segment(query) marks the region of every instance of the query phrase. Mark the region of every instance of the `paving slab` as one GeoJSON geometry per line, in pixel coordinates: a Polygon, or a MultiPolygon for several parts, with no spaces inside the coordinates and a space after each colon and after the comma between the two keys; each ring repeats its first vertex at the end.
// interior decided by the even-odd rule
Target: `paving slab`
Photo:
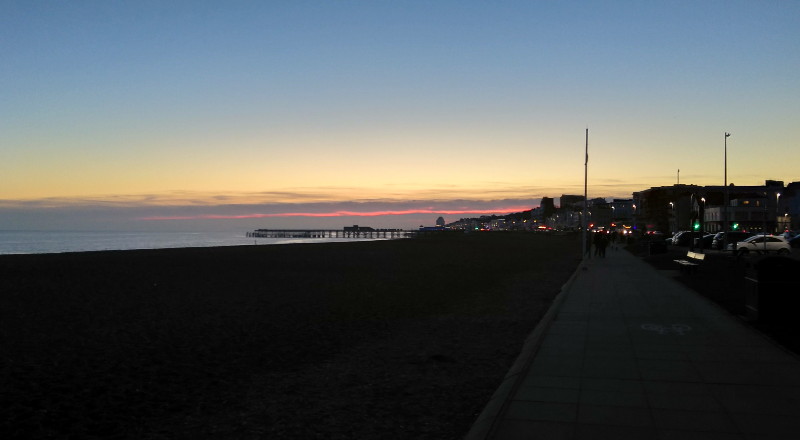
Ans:
{"type": "Polygon", "coordinates": [[[679,283],[669,271],[658,271],[627,252],[609,249],[605,258],[586,259],[568,282],[523,348],[523,352],[466,438],[470,440],[550,439],[743,439],[796,438],[800,432],[800,359],[702,296],[679,283]]]}

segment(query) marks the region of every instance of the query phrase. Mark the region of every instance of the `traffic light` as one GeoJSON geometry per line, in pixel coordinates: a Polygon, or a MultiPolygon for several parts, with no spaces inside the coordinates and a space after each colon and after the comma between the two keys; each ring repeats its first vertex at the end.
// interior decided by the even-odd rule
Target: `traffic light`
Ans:
{"type": "Polygon", "coordinates": [[[695,231],[699,231],[700,229],[700,223],[699,221],[695,221],[693,225],[693,230],[695,231]]]}
{"type": "Polygon", "coordinates": [[[736,231],[737,230],[739,229],[739,224],[737,223],[733,223],[732,226],[732,230],[736,231]]]}

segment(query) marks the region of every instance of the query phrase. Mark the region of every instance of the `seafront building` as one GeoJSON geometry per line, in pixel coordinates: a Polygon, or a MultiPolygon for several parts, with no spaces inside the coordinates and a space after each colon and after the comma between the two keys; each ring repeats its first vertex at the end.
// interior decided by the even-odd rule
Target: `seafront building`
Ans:
{"type": "Polygon", "coordinates": [[[633,194],[633,202],[635,206],[636,228],[648,231],[676,232],[682,230],[696,230],[711,233],[724,230],[726,222],[728,230],[746,230],[754,232],[779,232],[789,229],[797,229],[798,210],[797,189],[800,182],[794,182],[785,188],[782,181],[767,180],[763,186],[703,186],[679,184],[669,186],[653,187],[633,194]]]}
{"type": "Polygon", "coordinates": [[[586,201],[584,210],[584,196],[562,194],[557,205],[552,197],[543,197],[539,206],[519,213],[508,214],[502,217],[495,216],[461,219],[446,226],[452,229],[477,230],[579,230],[583,221],[592,229],[647,232],[652,231],[671,233],[683,230],[692,230],[713,233],[724,230],[727,222],[727,229],[774,233],[800,229],[800,182],[792,182],[785,186],[783,181],[766,180],[764,185],[746,186],[702,186],[687,184],[653,187],[633,193],[631,198],[595,198],[586,201]]]}

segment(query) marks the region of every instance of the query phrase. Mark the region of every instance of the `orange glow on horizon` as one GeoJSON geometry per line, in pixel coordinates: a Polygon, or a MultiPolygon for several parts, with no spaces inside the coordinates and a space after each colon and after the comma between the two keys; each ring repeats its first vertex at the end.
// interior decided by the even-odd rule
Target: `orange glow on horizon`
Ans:
{"type": "Polygon", "coordinates": [[[138,218],[139,220],[152,221],[189,220],[207,219],[211,220],[226,219],[247,219],[266,218],[299,217],[324,218],[329,217],[371,217],[422,214],[461,215],[468,214],[495,215],[500,212],[505,213],[519,212],[532,209],[528,206],[523,207],[508,207],[496,209],[473,210],[427,209],[393,210],[361,212],[347,211],[339,211],[315,213],[302,213],[298,212],[284,213],[259,213],[235,215],[230,215],[206,214],[187,216],[155,216],[138,218]]]}

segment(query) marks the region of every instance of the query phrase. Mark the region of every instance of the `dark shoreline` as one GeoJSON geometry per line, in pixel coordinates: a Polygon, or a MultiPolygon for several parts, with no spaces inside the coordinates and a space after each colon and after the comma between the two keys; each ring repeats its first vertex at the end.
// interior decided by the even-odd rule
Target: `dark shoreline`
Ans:
{"type": "Polygon", "coordinates": [[[527,336],[578,263],[579,237],[531,234],[480,234],[471,236],[363,242],[11,255],[0,255],[0,330],[2,397],[1,429],[18,437],[189,438],[461,438],[502,379],[527,336]]]}

